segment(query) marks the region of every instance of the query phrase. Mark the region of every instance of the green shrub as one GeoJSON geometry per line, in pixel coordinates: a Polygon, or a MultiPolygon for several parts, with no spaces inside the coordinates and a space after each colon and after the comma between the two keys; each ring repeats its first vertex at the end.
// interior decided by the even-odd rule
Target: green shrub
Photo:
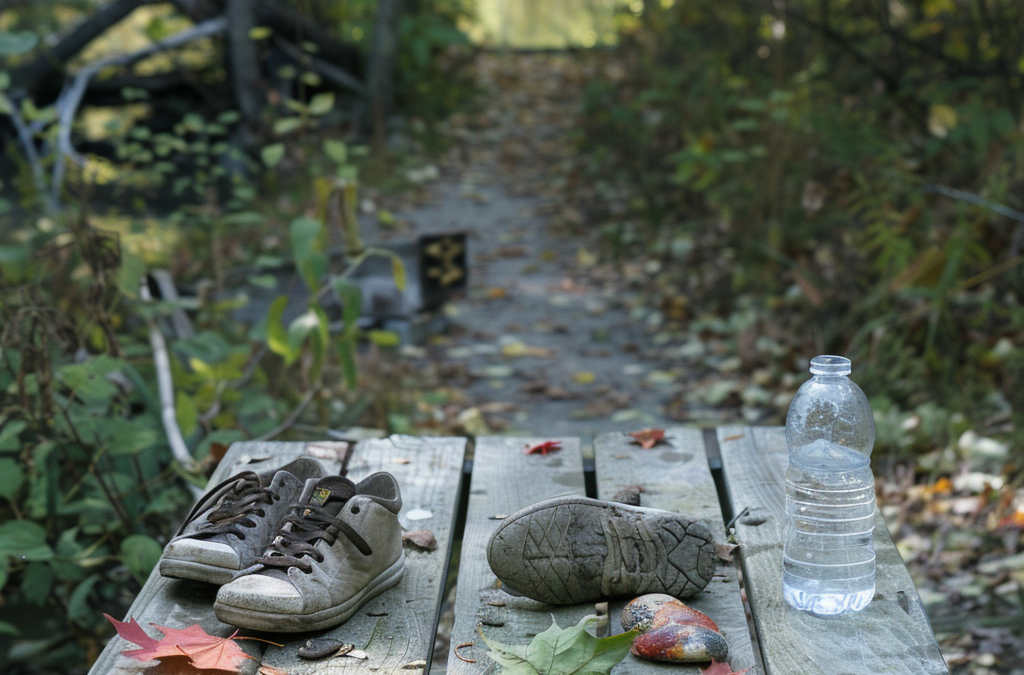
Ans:
{"type": "MultiPolygon", "coordinates": [[[[1022,331],[1019,290],[1024,242],[1021,111],[1024,6],[1014,2],[856,2],[721,3],[711,0],[640,2],[624,16],[622,42],[600,77],[589,86],[582,139],[597,200],[594,216],[611,243],[625,251],[643,230],[660,240],[684,238],[688,245],[664,249],[673,292],[689,299],[693,314],[734,312],[740,298],[753,297],[767,321],[791,335],[793,354],[846,353],[856,360],[860,384],[908,411],[930,401],[948,410],[962,410],[981,426],[987,417],[978,391],[1000,390],[1006,399],[1016,400],[1008,375],[990,354],[1001,339],[1022,331]]],[[[1024,408],[1015,406],[1016,428],[1024,427],[1024,408]]]]}

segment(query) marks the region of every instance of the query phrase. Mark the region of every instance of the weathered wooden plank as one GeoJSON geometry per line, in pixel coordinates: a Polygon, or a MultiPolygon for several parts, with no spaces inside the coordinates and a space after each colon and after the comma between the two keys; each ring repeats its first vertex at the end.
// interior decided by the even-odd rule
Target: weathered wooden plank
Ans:
{"type": "MultiPolygon", "coordinates": [[[[631,438],[621,433],[606,434],[595,438],[595,460],[599,498],[609,500],[624,487],[638,485],[642,487],[641,505],[681,513],[704,521],[710,528],[717,543],[725,544],[727,540],[716,487],[708,465],[702,432],[698,429],[675,428],[666,430],[666,444],[659,444],[648,451],[630,443],[631,438]]],[[[752,675],[758,670],[734,564],[719,564],[715,577],[703,592],[685,600],[687,604],[711,617],[717,624],[729,645],[729,664],[737,671],[750,667],[752,675]]],[[[664,674],[699,675],[700,665],[687,666],[649,662],[630,655],[612,671],[614,675],[664,674]]],[[[620,616],[625,603],[619,602],[610,606],[610,621],[614,633],[621,632],[620,616]]]]}
{"type": "Polygon", "coordinates": [[[464,438],[415,438],[407,436],[393,436],[387,439],[359,442],[349,466],[349,475],[355,482],[377,471],[386,471],[394,476],[400,485],[403,501],[400,521],[406,530],[428,529],[436,536],[437,548],[432,551],[421,551],[405,546],[406,566],[402,581],[366,604],[346,623],[322,634],[342,640],[366,651],[369,659],[338,658],[319,661],[306,661],[298,658],[297,651],[311,635],[296,635],[281,647],[270,646],[263,656],[263,663],[283,670],[291,675],[321,675],[343,672],[347,675],[400,673],[410,675],[425,671],[430,662],[451,547],[466,444],[464,438]],[[409,520],[409,514],[416,511],[419,516],[431,515],[417,520],[409,520]]]}
{"type": "MultiPolygon", "coordinates": [[[[218,587],[209,584],[169,579],[161,576],[158,569],[154,569],[143,588],[131,606],[127,616],[133,617],[152,635],[151,622],[180,629],[197,623],[210,635],[229,636],[236,628],[218,621],[213,613],[213,603],[218,587]]],[[[233,444],[215,471],[208,484],[213,487],[238,471],[249,469],[259,471],[281,466],[301,455],[311,451],[331,471],[339,471],[341,455],[337,452],[347,444],[339,443],[309,444],[298,442],[290,443],[242,442],[233,444]]],[[[90,675],[136,675],[153,666],[153,662],[141,662],[122,656],[121,651],[132,648],[132,644],[115,636],[108,644],[90,671],[90,675]]],[[[262,642],[246,640],[239,643],[255,660],[245,662],[243,672],[250,673],[256,671],[264,646],[262,642]]]]}
{"type": "Polygon", "coordinates": [[[768,675],[785,675],[795,673],[832,675],[898,673],[902,675],[948,673],[918,594],[878,512],[873,540],[877,558],[876,597],[862,612],[823,618],[793,609],[782,599],[782,544],[786,526],[784,479],[789,457],[783,428],[726,427],[718,430],[727,489],[735,514],[750,509],[735,526],[748,598],[768,675]]]}
{"type": "Polygon", "coordinates": [[[576,624],[584,615],[595,613],[593,604],[557,607],[504,593],[486,561],[486,544],[503,517],[543,499],[563,494],[585,494],[579,439],[562,439],[562,449],[547,456],[523,454],[525,445],[547,439],[505,438],[487,437],[476,440],[470,494],[459,569],[454,624],[448,661],[448,674],[453,675],[496,673],[495,663],[485,654],[487,650],[477,630],[483,630],[490,639],[509,644],[526,644],[537,633],[551,626],[552,614],[562,628],[576,624]],[[455,653],[457,646],[467,643],[473,643],[460,649],[455,653]],[[477,661],[470,664],[461,657],[477,661]]]}

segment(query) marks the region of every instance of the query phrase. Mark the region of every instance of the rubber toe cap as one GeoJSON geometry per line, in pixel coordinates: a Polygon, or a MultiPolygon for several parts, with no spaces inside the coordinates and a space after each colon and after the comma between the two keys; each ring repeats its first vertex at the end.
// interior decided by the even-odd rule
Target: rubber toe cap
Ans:
{"type": "Polygon", "coordinates": [[[186,538],[169,543],[164,553],[165,558],[197,563],[234,570],[239,570],[241,566],[239,554],[227,544],[207,540],[186,538]]]}
{"type": "Polygon", "coordinates": [[[251,574],[241,577],[222,587],[217,594],[217,603],[258,612],[283,613],[301,613],[303,609],[303,598],[293,584],[285,580],[259,574],[251,574]]]}

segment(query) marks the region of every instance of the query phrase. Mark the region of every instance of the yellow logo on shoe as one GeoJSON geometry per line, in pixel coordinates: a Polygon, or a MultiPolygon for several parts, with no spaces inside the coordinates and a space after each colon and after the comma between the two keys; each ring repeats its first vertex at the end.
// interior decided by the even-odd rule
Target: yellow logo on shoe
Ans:
{"type": "Polygon", "coordinates": [[[331,494],[330,490],[323,488],[317,488],[314,492],[310,501],[322,507],[326,502],[331,494]]]}

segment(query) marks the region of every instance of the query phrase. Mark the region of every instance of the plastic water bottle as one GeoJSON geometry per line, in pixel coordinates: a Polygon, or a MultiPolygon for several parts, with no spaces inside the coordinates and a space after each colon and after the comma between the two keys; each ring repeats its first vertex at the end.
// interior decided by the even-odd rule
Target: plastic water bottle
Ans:
{"type": "Polygon", "coordinates": [[[789,465],[786,476],[786,507],[789,520],[783,555],[783,588],[785,600],[795,608],[824,616],[863,610],[870,602],[875,592],[875,555],[872,542],[876,501],[870,459],[875,437],[873,416],[863,391],[848,377],[851,371],[851,360],[840,356],[816,356],[810,363],[811,379],[802,385],[791,403],[786,422],[786,436],[789,449],[789,465]]]}

